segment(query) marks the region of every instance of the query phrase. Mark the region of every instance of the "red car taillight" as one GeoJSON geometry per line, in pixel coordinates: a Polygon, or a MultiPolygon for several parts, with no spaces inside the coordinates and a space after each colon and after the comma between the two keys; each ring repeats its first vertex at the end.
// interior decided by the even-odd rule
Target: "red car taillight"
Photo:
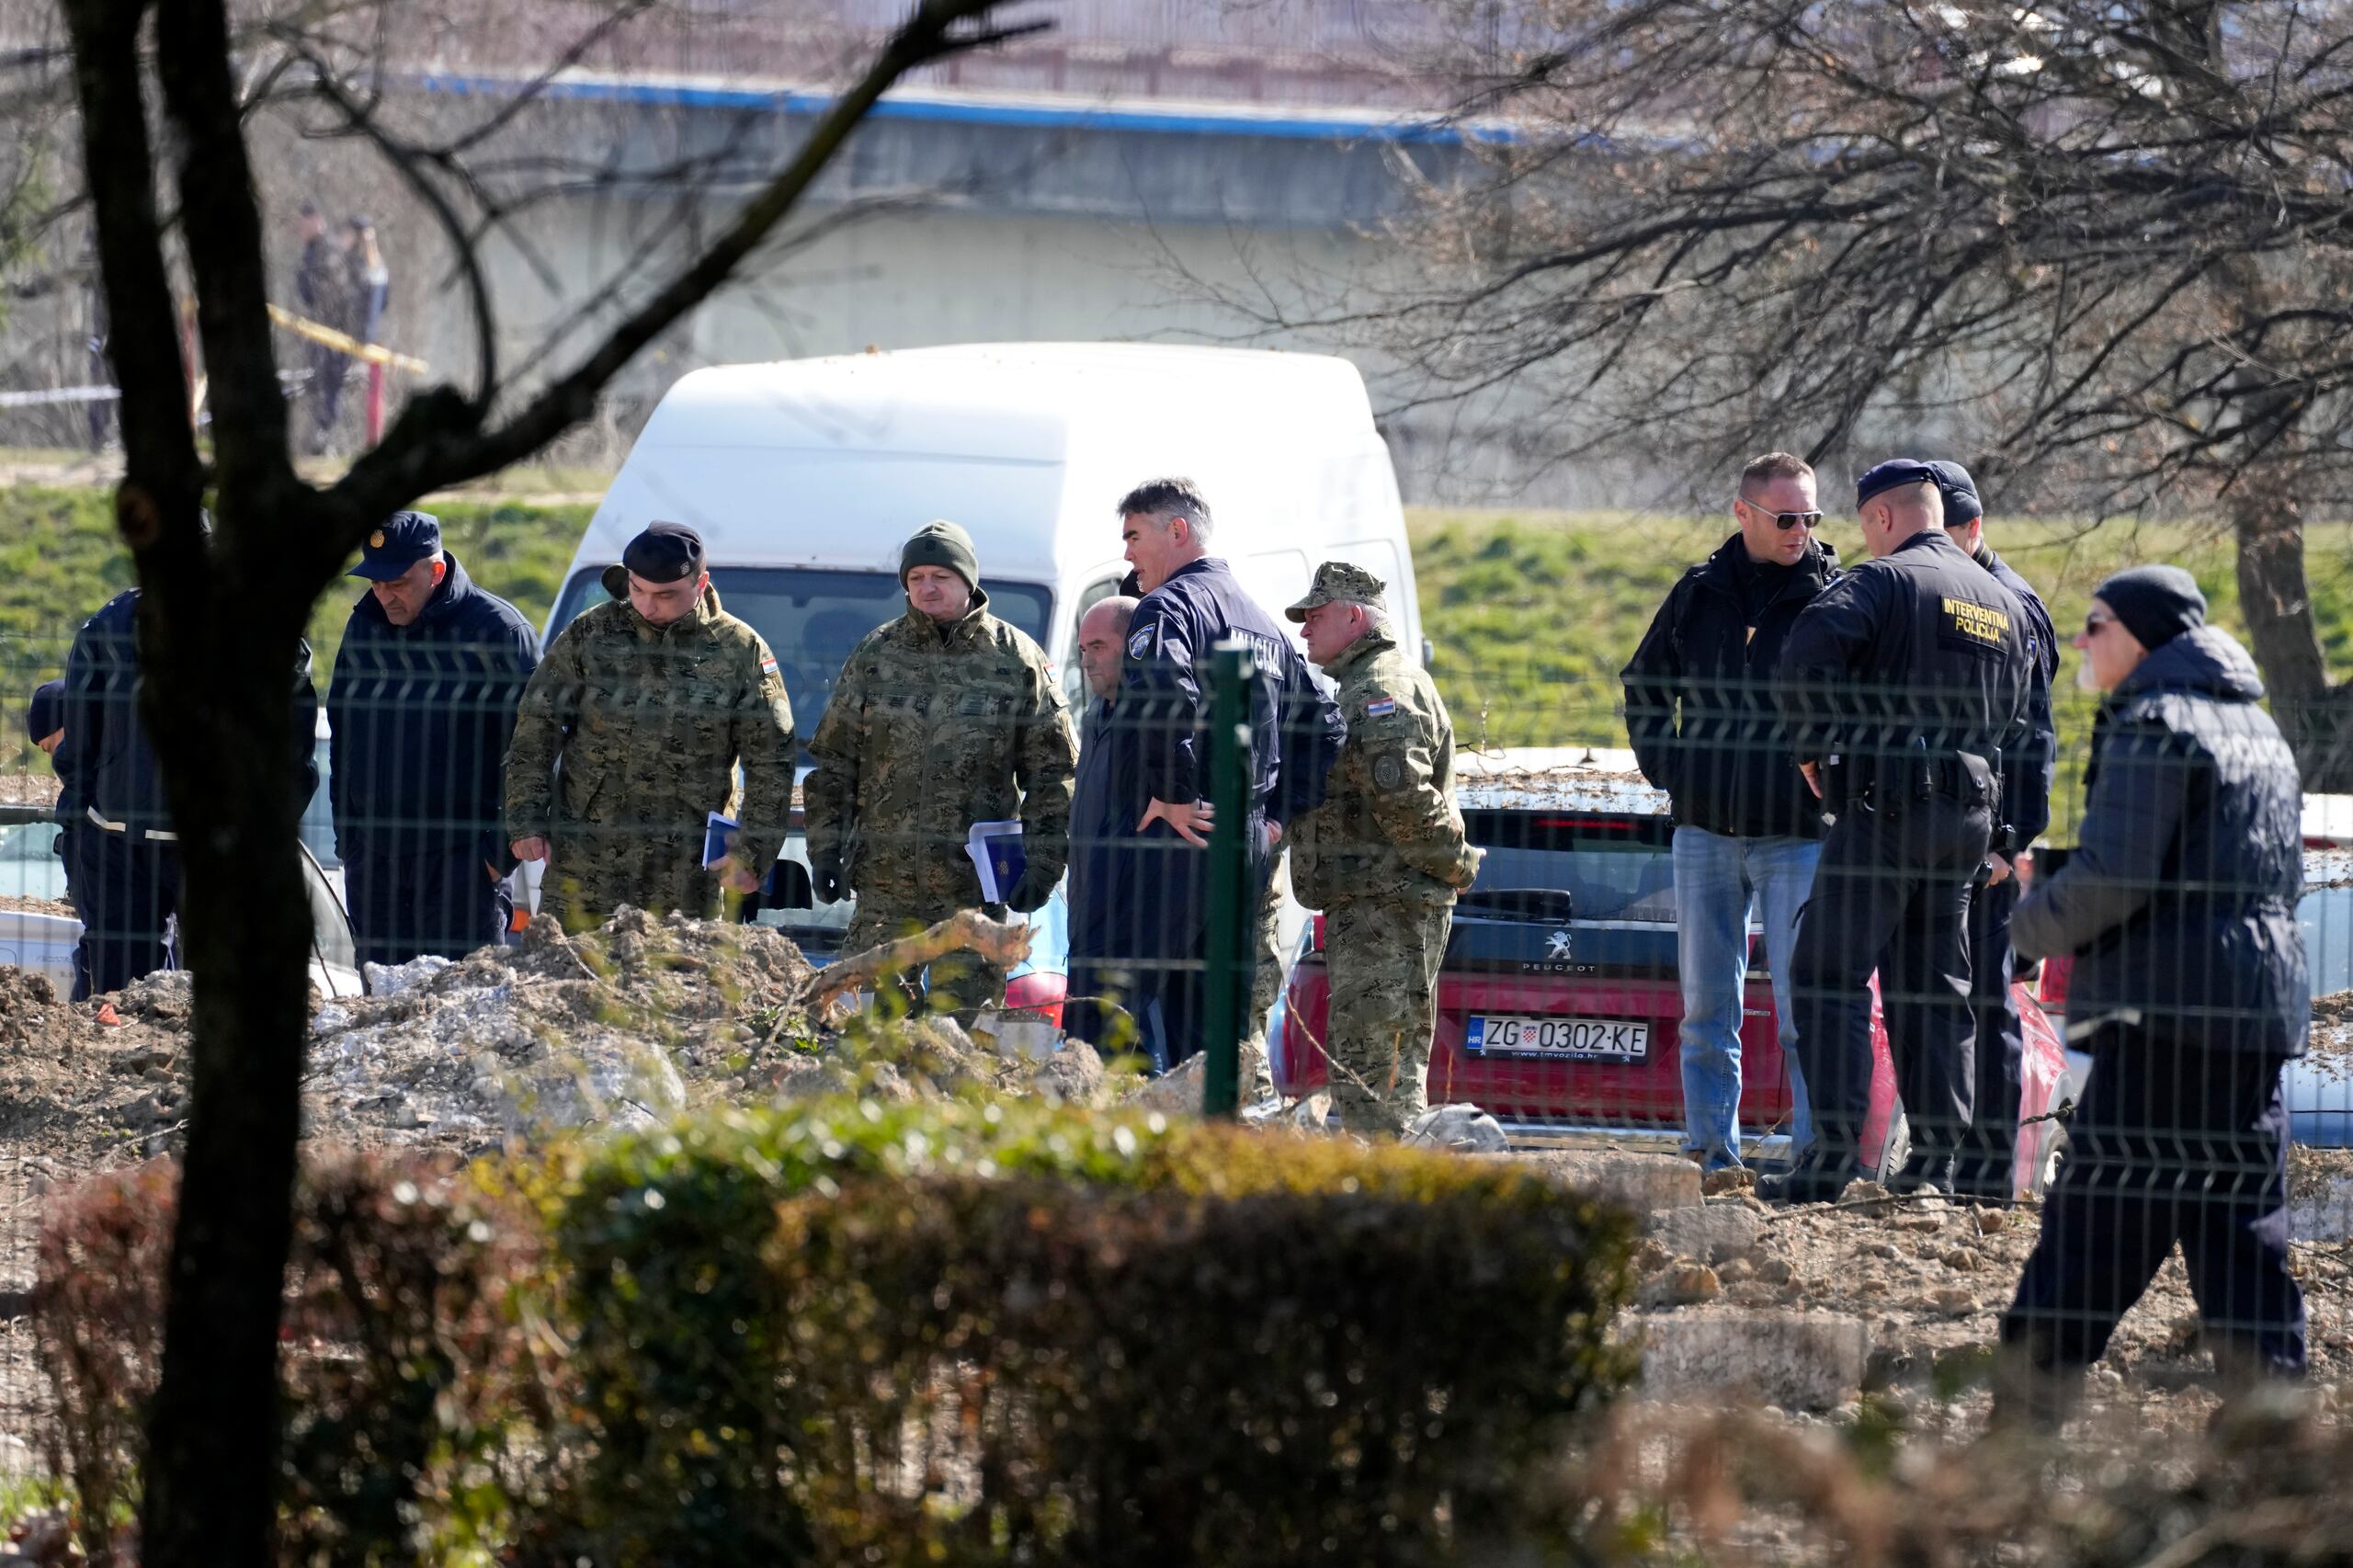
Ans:
{"type": "Polygon", "coordinates": [[[1067,977],[1062,973],[1036,971],[1011,980],[1006,986],[1006,1010],[1032,1012],[1060,1028],[1067,992],[1067,977]]]}
{"type": "Polygon", "coordinates": [[[2047,1009],[2064,1011],[2075,960],[2072,956],[2054,956],[2044,960],[2035,998],[2047,1009]]]}

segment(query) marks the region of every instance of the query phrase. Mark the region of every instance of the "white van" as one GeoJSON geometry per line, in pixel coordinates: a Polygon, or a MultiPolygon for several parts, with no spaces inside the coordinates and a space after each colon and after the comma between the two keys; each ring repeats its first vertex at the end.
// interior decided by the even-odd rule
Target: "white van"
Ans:
{"type": "Polygon", "coordinates": [[[723,608],[759,629],[779,659],[805,742],[856,640],[905,609],[895,570],[902,543],[926,520],[947,517],[972,532],[994,613],[1030,633],[1050,654],[1076,708],[1084,696],[1074,653],[1077,619],[1125,574],[1115,502],[1142,480],[1176,474],[1197,481],[1213,510],[1212,546],[1271,614],[1302,596],[1320,560],[1347,559],[1381,577],[1403,646],[1423,647],[1412,564],[1394,473],[1358,369],[1339,358],[1176,346],[1017,344],[949,347],[706,369],[681,378],[657,406],[592,521],[548,624],[549,636],[605,597],[598,578],[637,532],[655,518],[687,522],[700,531],[723,608]]]}

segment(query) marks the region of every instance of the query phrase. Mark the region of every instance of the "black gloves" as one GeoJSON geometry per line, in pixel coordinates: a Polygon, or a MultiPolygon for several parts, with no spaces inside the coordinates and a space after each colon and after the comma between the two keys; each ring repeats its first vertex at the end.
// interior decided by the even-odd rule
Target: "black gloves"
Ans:
{"type": "Polygon", "coordinates": [[[1041,879],[1034,869],[1026,867],[1006,895],[1006,903],[1009,910],[1028,914],[1041,908],[1050,901],[1054,890],[1055,881],[1041,879]]]}
{"type": "Polygon", "coordinates": [[[835,903],[846,897],[849,890],[846,884],[842,857],[837,853],[827,853],[813,859],[812,865],[813,890],[817,900],[822,903],[835,903]]]}

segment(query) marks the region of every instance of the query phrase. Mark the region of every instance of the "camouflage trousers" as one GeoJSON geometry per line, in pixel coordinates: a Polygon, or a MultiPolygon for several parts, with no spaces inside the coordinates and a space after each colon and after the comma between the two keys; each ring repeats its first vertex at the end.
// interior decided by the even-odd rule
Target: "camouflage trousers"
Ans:
{"type": "Polygon", "coordinates": [[[1437,982],[1451,923],[1451,907],[1336,899],[1325,912],[1325,959],[1331,991],[1324,1048],[1332,1067],[1329,1085],[1333,1107],[1347,1132],[1393,1137],[1427,1108],[1427,1074],[1435,1028],[1437,982]]]}
{"type": "Polygon", "coordinates": [[[1269,869],[1256,922],[1255,963],[1247,1030],[1241,1046],[1240,1087],[1245,1105],[1273,1094],[1270,1067],[1268,1028],[1273,1006],[1284,981],[1283,955],[1279,946],[1279,918],[1283,902],[1279,847],[1277,863],[1269,869]]]}
{"type": "Polygon", "coordinates": [[[715,877],[700,864],[702,833],[603,832],[574,827],[553,838],[541,890],[540,913],[554,915],[567,930],[578,931],[602,924],[623,903],[660,916],[676,911],[699,919],[718,916],[721,890],[715,877]]]}
{"type": "MultiPolygon", "coordinates": [[[[968,1017],[983,1007],[1002,1006],[1006,989],[1006,969],[968,950],[939,958],[920,972],[903,972],[896,981],[913,1005],[968,1017]]],[[[897,901],[860,892],[844,942],[845,956],[914,934],[960,913],[960,905],[915,901],[897,901]]],[[[1006,915],[1002,907],[983,905],[984,912],[1001,920],[1006,915]]]]}

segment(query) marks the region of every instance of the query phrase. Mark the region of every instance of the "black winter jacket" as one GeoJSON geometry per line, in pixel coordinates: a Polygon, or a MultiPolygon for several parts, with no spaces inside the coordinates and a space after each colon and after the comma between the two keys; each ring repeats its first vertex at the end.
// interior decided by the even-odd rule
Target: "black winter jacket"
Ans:
{"type": "Polygon", "coordinates": [[[2302,1053],[2311,1008],[2305,952],[2295,913],[2302,883],[2300,777],[2294,758],[2271,719],[2257,704],[2264,689],[2250,657],[2228,634],[2208,625],[2179,635],[2154,650],[2106,698],[2096,722],[2079,845],[2063,867],[2039,883],[2012,915],[2012,941],[2022,955],[2075,955],[2068,998],[2068,1034],[2080,1041],[2103,1021],[2134,1025],[2168,1040],[2287,1055],[2302,1053]]]}
{"type": "MultiPolygon", "coordinates": [[[[137,619],[139,589],[119,594],[84,624],[73,642],[67,662],[63,737],[52,760],[62,786],[57,813],[61,821],[88,824],[93,812],[108,829],[148,835],[173,832],[159,765],[147,739],[139,710],[141,676],[137,619]]],[[[312,654],[307,642],[298,640],[290,686],[293,730],[290,761],[296,773],[297,810],[307,804],[318,783],[315,746],[317,699],[311,682],[312,654]]]]}
{"type": "Polygon", "coordinates": [[[327,701],[331,733],[330,790],[340,855],[422,853],[479,844],[483,858],[504,868],[509,861],[500,826],[503,806],[502,769],[522,691],[540,657],[538,635],[514,607],[473,585],[455,555],[446,555],[448,573],[412,624],[394,627],[371,592],[355,603],[336,659],[327,701]]]}
{"type": "Polygon", "coordinates": [[[1629,734],[1643,776],[1672,797],[1675,822],[1735,836],[1822,835],[1820,805],[1798,770],[1787,733],[1775,710],[1770,683],[1786,638],[1799,613],[1840,574],[1834,550],[1816,540],[1751,623],[1745,614],[1738,579],[1743,540],[1738,533],[1677,582],[1622,674],[1629,734]]]}
{"type": "Polygon", "coordinates": [[[1070,953],[1074,973],[1083,964],[1135,957],[1142,950],[1134,927],[1146,917],[1143,889],[1150,869],[1136,851],[1138,820],[1148,799],[1142,785],[1142,739],[1117,709],[1097,699],[1085,715],[1074,783],[1068,892],[1070,953]]]}
{"type": "Polygon", "coordinates": [[[2052,710],[2052,687],[2057,676],[2059,642],[2047,609],[2033,587],[1981,540],[1972,558],[2017,597],[2026,610],[2032,643],[2030,677],[2026,715],[2030,744],[2005,759],[2002,806],[2008,830],[2007,840],[2015,849],[2027,850],[2047,828],[2056,753],[2055,723],[2052,710]]]}

